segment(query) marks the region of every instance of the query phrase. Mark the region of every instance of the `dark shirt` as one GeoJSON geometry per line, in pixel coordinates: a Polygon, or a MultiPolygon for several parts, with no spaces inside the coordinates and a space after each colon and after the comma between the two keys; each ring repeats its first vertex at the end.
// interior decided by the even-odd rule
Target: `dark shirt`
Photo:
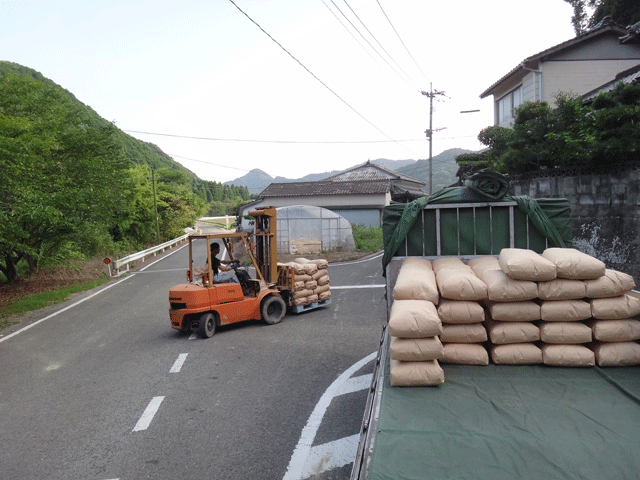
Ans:
{"type": "Polygon", "coordinates": [[[218,275],[219,271],[220,261],[216,256],[212,257],[212,267],[213,273],[214,275],[218,275]]]}

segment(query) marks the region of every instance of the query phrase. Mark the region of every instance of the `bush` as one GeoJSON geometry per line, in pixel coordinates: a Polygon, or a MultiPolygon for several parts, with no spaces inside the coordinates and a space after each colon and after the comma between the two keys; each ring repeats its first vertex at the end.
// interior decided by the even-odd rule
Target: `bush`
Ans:
{"type": "Polygon", "coordinates": [[[352,230],[357,251],[364,252],[372,251],[373,252],[383,249],[383,241],[382,228],[378,227],[366,227],[363,225],[352,225],[352,230]]]}

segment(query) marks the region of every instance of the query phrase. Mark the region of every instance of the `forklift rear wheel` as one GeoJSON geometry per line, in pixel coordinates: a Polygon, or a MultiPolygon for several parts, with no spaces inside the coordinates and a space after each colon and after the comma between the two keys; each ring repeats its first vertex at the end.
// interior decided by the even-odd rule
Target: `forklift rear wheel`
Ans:
{"type": "Polygon", "coordinates": [[[213,336],[215,332],[216,328],[216,320],[215,316],[211,313],[204,313],[200,318],[198,324],[198,329],[199,335],[203,338],[209,338],[213,336]]]}
{"type": "Polygon", "coordinates": [[[261,312],[263,320],[268,324],[275,324],[280,322],[284,318],[286,311],[286,305],[284,301],[280,296],[275,295],[271,295],[263,300],[261,307],[261,312]]]}

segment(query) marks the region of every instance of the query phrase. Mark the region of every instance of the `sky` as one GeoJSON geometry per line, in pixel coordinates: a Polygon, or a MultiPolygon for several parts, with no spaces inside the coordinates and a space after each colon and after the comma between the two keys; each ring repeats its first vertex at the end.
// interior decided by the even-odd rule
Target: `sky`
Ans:
{"type": "Polygon", "coordinates": [[[154,144],[203,179],[220,182],[231,181],[258,167],[273,177],[299,178],[308,174],[344,169],[375,159],[427,159],[430,151],[425,132],[429,127],[429,97],[423,94],[434,88],[432,155],[454,147],[479,151],[478,132],[493,123],[493,98],[480,99],[480,94],[524,59],[575,36],[571,23],[572,7],[563,0],[439,0],[108,0],[30,0],[0,2],[0,58],[34,69],[74,94],[79,100],[132,136],[154,144]]]}

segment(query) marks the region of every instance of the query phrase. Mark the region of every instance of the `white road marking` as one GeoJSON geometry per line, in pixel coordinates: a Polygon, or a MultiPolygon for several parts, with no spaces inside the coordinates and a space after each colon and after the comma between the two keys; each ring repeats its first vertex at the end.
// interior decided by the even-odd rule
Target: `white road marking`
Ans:
{"type": "Polygon", "coordinates": [[[367,374],[360,376],[351,378],[344,383],[340,388],[336,394],[336,396],[356,392],[362,390],[368,389],[371,385],[373,374],[367,374]]]}
{"type": "Polygon", "coordinates": [[[134,432],[146,430],[149,426],[160,406],[165,397],[163,396],[157,396],[153,397],[149,404],[140,418],[132,431],[134,432]]]}
{"type": "Polygon", "coordinates": [[[188,340],[195,340],[197,338],[197,334],[195,332],[193,333],[189,336],[188,340]]]}
{"type": "Polygon", "coordinates": [[[330,289],[332,290],[345,289],[357,289],[378,288],[386,288],[386,284],[377,284],[373,285],[361,285],[339,286],[335,286],[331,285],[330,289]]]}
{"type": "Polygon", "coordinates": [[[305,478],[316,475],[328,470],[345,466],[353,462],[356,456],[360,435],[356,434],[354,435],[313,447],[310,452],[302,474],[301,478],[305,478]]]}
{"type": "MultiPolygon", "coordinates": [[[[378,352],[374,352],[357,362],[339,376],[327,389],[323,394],[311,414],[305,426],[302,431],[301,436],[293,453],[283,480],[300,480],[304,478],[303,474],[306,465],[311,453],[313,442],[324,415],[332,400],[336,395],[340,388],[351,376],[355,372],[376,358],[378,352]]],[[[356,457],[354,456],[351,461],[356,457]]]]}
{"type": "Polygon", "coordinates": [[[179,373],[188,355],[188,353],[183,353],[178,356],[178,357],[170,370],[170,373],[179,373]]]}
{"type": "Polygon", "coordinates": [[[383,256],[383,253],[381,253],[377,255],[376,256],[365,259],[349,262],[342,262],[329,264],[330,268],[332,266],[337,267],[345,265],[350,265],[367,262],[373,260],[377,259],[383,256]]]}

